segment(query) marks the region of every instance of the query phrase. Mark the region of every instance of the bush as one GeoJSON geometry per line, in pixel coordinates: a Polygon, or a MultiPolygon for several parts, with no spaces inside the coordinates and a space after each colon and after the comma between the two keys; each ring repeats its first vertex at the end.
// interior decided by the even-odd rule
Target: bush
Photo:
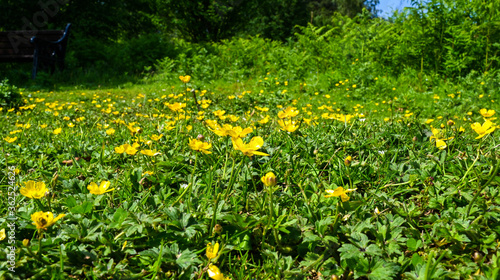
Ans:
{"type": "Polygon", "coordinates": [[[9,84],[9,79],[5,79],[0,82],[0,106],[12,108],[13,107],[19,107],[22,102],[21,94],[20,93],[18,89],[18,88],[13,85],[9,84]]]}

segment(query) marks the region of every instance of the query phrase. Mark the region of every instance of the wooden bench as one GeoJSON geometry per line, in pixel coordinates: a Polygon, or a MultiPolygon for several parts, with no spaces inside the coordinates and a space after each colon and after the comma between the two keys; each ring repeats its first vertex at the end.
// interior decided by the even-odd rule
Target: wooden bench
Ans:
{"type": "Polygon", "coordinates": [[[32,79],[35,79],[38,70],[43,70],[48,69],[53,72],[56,66],[60,69],[64,69],[64,61],[66,50],[71,24],[68,24],[64,30],[28,30],[6,31],[0,32],[0,62],[33,62],[32,75],[32,79]]]}

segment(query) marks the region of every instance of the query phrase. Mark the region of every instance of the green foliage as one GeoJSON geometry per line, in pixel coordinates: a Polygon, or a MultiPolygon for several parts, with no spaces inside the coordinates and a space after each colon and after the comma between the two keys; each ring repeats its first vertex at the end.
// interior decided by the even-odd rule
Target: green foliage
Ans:
{"type": "MultiPolygon", "coordinates": [[[[374,18],[376,1],[307,1],[303,0],[285,1],[191,1],[187,3],[176,1],[143,2],[130,0],[120,4],[107,3],[103,8],[93,2],[87,10],[97,16],[102,15],[110,7],[116,4],[108,16],[110,22],[93,21],[89,24],[75,12],[86,9],[78,2],[60,8],[56,21],[64,22],[61,18],[74,17],[78,23],[70,39],[67,58],[67,72],[47,83],[52,86],[62,81],[93,80],[85,83],[91,86],[120,80],[159,79],[173,70],[180,74],[191,73],[206,81],[228,77],[234,81],[241,81],[270,71],[278,73],[290,80],[301,80],[316,73],[325,75],[318,82],[333,88],[337,80],[346,75],[360,83],[369,83],[376,77],[388,75],[412,77],[419,82],[419,91],[424,91],[438,75],[453,79],[466,76],[473,71],[485,72],[498,70],[500,30],[498,2],[468,1],[414,1],[413,6],[393,15],[390,19],[374,18]],[[133,6],[137,11],[127,24],[122,21],[133,6]],[[107,25],[101,28],[95,24],[107,25]]],[[[21,75],[26,68],[10,67],[3,74],[15,82],[26,80],[27,75],[21,75]]]]}
{"type": "Polygon", "coordinates": [[[73,40],[71,47],[68,52],[67,59],[67,64],[70,69],[76,69],[80,68],[87,69],[97,69],[97,71],[105,73],[107,71],[120,73],[139,74],[143,72],[147,66],[154,66],[157,60],[166,57],[175,57],[177,52],[175,46],[167,39],[157,34],[147,34],[116,42],[109,42],[105,43],[99,40],[80,37],[72,38],[73,40]]]}
{"type": "Polygon", "coordinates": [[[203,0],[184,2],[170,0],[156,2],[159,8],[158,17],[162,24],[162,29],[180,35],[183,39],[196,42],[218,41],[231,38],[233,36],[258,35],[276,40],[285,40],[293,35],[295,26],[303,26],[312,21],[322,24],[327,22],[334,11],[352,17],[362,12],[363,8],[368,8],[372,15],[376,15],[375,7],[379,0],[371,1],[359,0],[355,1],[349,0],[324,1],[318,0],[291,0],[287,1],[281,0],[252,0],[248,1],[236,0],[213,1],[203,0]]]}
{"type": "Polygon", "coordinates": [[[22,97],[17,87],[9,83],[9,80],[5,78],[1,81],[0,82],[0,106],[9,108],[16,107],[20,106],[22,103],[22,97]]]}
{"type": "Polygon", "coordinates": [[[162,22],[162,29],[166,31],[175,32],[179,32],[182,38],[195,42],[216,41],[233,36],[239,30],[246,24],[247,15],[246,14],[249,9],[248,2],[252,1],[231,0],[217,1],[202,0],[185,2],[181,1],[170,0],[168,1],[156,1],[159,8],[158,17],[162,22]]]}
{"type": "Polygon", "coordinates": [[[251,16],[248,20],[244,33],[247,34],[255,35],[259,34],[266,38],[270,38],[276,40],[284,40],[293,34],[293,28],[298,25],[302,26],[306,25],[310,18],[308,6],[309,1],[303,0],[277,0],[273,1],[257,0],[258,1],[253,1],[249,10],[251,16]]]}

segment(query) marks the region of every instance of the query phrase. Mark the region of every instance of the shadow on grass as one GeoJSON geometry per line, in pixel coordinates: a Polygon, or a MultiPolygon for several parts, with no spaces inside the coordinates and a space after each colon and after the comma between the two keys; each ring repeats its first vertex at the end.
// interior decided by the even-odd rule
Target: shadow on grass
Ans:
{"type": "Polygon", "coordinates": [[[99,69],[94,67],[90,68],[67,68],[61,71],[57,70],[53,73],[46,71],[39,71],[35,80],[31,80],[31,74],[32,64],[28,63],[11,63],[7,64],[2,64],[0,70],[0,79],[8,78],[11,84],[23,89],[30,90],[51,91],[68,89],[89,90],[104,88],[119,88],[141,82],[142,75],[136,74],[122,73],[111,67],[108,69],[99,69]]]}

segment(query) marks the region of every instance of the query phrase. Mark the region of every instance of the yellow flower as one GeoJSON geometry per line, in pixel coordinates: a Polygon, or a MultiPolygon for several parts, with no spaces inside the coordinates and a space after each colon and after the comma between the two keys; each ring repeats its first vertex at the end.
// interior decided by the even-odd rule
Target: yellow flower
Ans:
{"type": "Polygon", "coordinates": [[[218,117],[220,118],[227,112],[223,110],[215,110],[217,111],[213,111],[213,114],[218,117]]]}
{"type": "Polygon", "coordinates": [[[0,241],[4,240],[6,237],[5,228],[2,228],[2,230],[0,230],[0,241]]]}
{"type": "Polygon", "coordinates": [[[188,83],[190,81],[191,77],[192,76],[187,75],[185,76],[179,76],[179,79],[184,83],[188,83]]]}
{"type": "Polygon", "coordinates": [[[285,110],[281,111],[278,113],[278,117],[281,119],[285,118],[289,118],[297,116],[299,114],[299,110],[295,110],[297,109],[293,107],[287,107],[285,110]]]}
{"type": "Polygon", "coordinates": [[[9,143],[12,143],[18,139],[17,136],[15,137],[7,137],[3,139],[9,143]]]}
{"type": "Polygon", "coordinates": [[[151,139],[154,141],[156,141],[160,140],[163,136],[163,134],[158,135],[154,134],[155,135],[151,135],[151,139]]]}
{"type": "Polygon", "coordinates": [[[53,129],[53,134],[57,135],[61,133],[62,129],[63,128],[58,128],[54,130],[53,129]]]}
{"type": "Polygon", "coordinates": [[[155,156],[161,154],[158,151],[154,150],[141,150],[141,153],[148,156],[155,156]]]}
{"type": "Polygon", "coordinates": [[[43,129],[47,127],[49,125],[45,124],[41,124],[40,127],[43,129]]]}
{"type": "Polygon", "coordinates": [[[183,110],[181,109],[186,107],[186,104],[185,103],[181,103],[177,102],[177,103],[172,104],[168,104],[166,105],[170,108],[169,109],[175,112],[178,112],[182,111],[183,110]]]}
{"type": "Polygon", "coordinates": [[[233,127],[233,128],[227,131],[227,134],[233,138],[240,138],[244,137],[248,134],[254,131],[253,130],[253,129],[249,127],[248,127],[244,129],[239,126],[235,127],[233,127]]]}
{"type": "Polygon", "coordinates": [[[217,135],[221,137],[223,137],[229,135],[229,132],[233,129],[232,125],[228,124],[224,124],[223,126],[218,126],[217,124],[213,123],[212,122],[214,129],[210,131],[214,132],[217,135]]]}
{"type": "Polygon", "coordinates": [[[197,139],[190,139],[189,146],[192,150],[198,151],[202,152],[206,154],[211,154],[211,151],[207,151],[212,147],[212,144],[210,143],[204,142],[197,139]]]}
{"type": "Polygon", "coordinates": [[[479,139],[483,137],[488,134],[492,133],[496,128],[491,121],[487,120],[481,125],[481,124],[477,122],[473,124],[471,124],[471,128],[477,133],[480,135],[474,139],[479,139]]]}
{"type": "Polygon", "coordinates": [[[272,172],[268,172],[265,176],[261,177],[261,181],[263,182],[265,186],[270,187],[275,186],[277,182],[276,181],[276,177],[274,173],[272,172]]]}
{"type": "Polygon", "coordinates": [[[218,242],[213,245],[210,243],[207,244],[206,255],[209,260],[217,257],[217,255],[219,248],[219,244],[218,242]]]}
{"type": "Polygon", "coordinates": [[[484,117],[490,117],[494,115],[495,114],[495,110],[488,110],[484,108],[480,110],[480,114],[484,117]]]}
{"type": "Polygon", "coordinates": [[[44,182],[37,182],[30,180],[25,183],[25,187],[21,188],[20,191],[21,194],[29,198],[31,198],[40,199],[44,197],[45,193],[49,192],[48,191],[46,187],[44,182]]]}
{"type": "Polygon", "coordinates": [[[138,149],[140,146],[137,142],[131,145],[127,144],[124,144],[125,148],[125,152],[130,155],[135,155],[137,153],[138,149]]]}
{"type": "Polygon", "coordinates": [[[60,214],[56,217],[54,219],[54,216],[52,212],[46,212],[40,211],[31,215],[31,219],[36,227],[37,229],[42,230],[46,229],[50,226],[54,224],[55,224],[56,221],[65,216],[65,214],[60,214]]]}
{"type": "Polygon", "coordinates": [[[121,154],[125,152],[125,148],[124,145],[120,145],[122,146],[116,147],[114,148],[115,152],[119,154],[121,154]]]}
{"type": "Polygon", "coordinates": [[[263,137],[257,136],[252,138],[248,144],[245,144],[241,138],[231,138],[233,144],[233,148],[240,151],[245,155],[249,156],[250,157],[254,155],[269,156],[268,154],[261,152],[256,151],[261,148],[264,142],[262,138],[263,137]]]}
{"type": "Polygon", "coordinates": [[[127,127],[131,133],[133,135],[137,133],[141,133],[142,131],[141,127],[137,126],[137,127],[133,125],[127,125],[127,127]]]}
{"type": "Polygon", "coordinates": [[[208,270],[209,277],[215,280],[224,280],[224,276],[223,275],[220,271],[218,267],[212,264],[210,264],[208,270]]]}
{"type": "Polygon", "coordinates": [[[270,118],[267,114],[264,118],[258,121],[260,124],[267,124],[265,123],[269,122],[270,118]]]}
{"type": "Polygon", "coordinates": [[[327,198],[330,197],[336,197],[340,196],[342,201],[343,202],[350,200],[349,199],[349,197],[345,194],[354,191],[358,189],[345,189],[342,187],[338,187],[334,190],[327,190],[325,191],[329,194],[324,196],[327,198]]]}
{"type": "Polygon", "coordinates": [[[137,143],[132,144],[134,145],[124,144],[118,147],[115,147],[115,152],[121,154],[125,152],[126,153],[130,155],[134,155],[136,154],[138,150],[137,149],[140,145],[137,143]]]}
{"type": "Polygon", "coordinates": [[[115,129],[111,128],[107,130],[106,129],[106,134],[109,135],[113,135],[115,133],[115,129]]]}
{"type": "Polygon", "coordinates": [[[239,120],[240,117],[238,117],[233,115],[229,115],[227,116],[231,122],[235,122],[239,120]]]}
{"type": "Polygon", "coordinates": [[[110,185],[110,182],[108,181],[102,181],[98,187],[95,182],[91,182],[89,186],[87,188],[90,192],[91,194],[100,195],[114,190],[114,188],[108,189],[110,185]]]}
{"type": "Polygon", "coordinates": [[[255,106],[256,109],[260,111],[265,112],[269,111],[269,108],[265,107],[263,107],[255,106]]]}
{"type": "Polygon", "coordinates": [[[296,131],[299,127],[299,126],[296,121],[288,120],[278,120],[278,123],[283,131],[292,132],[296,131]]]}
{"type": "Polygon", "coordinates": [[[216,120],[210,120],[208,119],[205,121],[207,125],[211,128],[215,130],[216,129],[218,129],[219,125],[218,125],[216,120]]]}
{"type": "Polygon", "coordinates": [[[442,150],[446,148],[447,146],[447,144],[443,141],[449,140],[454,138],[455,137],[445,138],[443,136],[441,131],[435,128],[431,127],[431,128],[433,135],[434,136],[431,136],[429,140],[432,142],[432,140],[435,140],[436,146],[438,149],[442,150]]]}

